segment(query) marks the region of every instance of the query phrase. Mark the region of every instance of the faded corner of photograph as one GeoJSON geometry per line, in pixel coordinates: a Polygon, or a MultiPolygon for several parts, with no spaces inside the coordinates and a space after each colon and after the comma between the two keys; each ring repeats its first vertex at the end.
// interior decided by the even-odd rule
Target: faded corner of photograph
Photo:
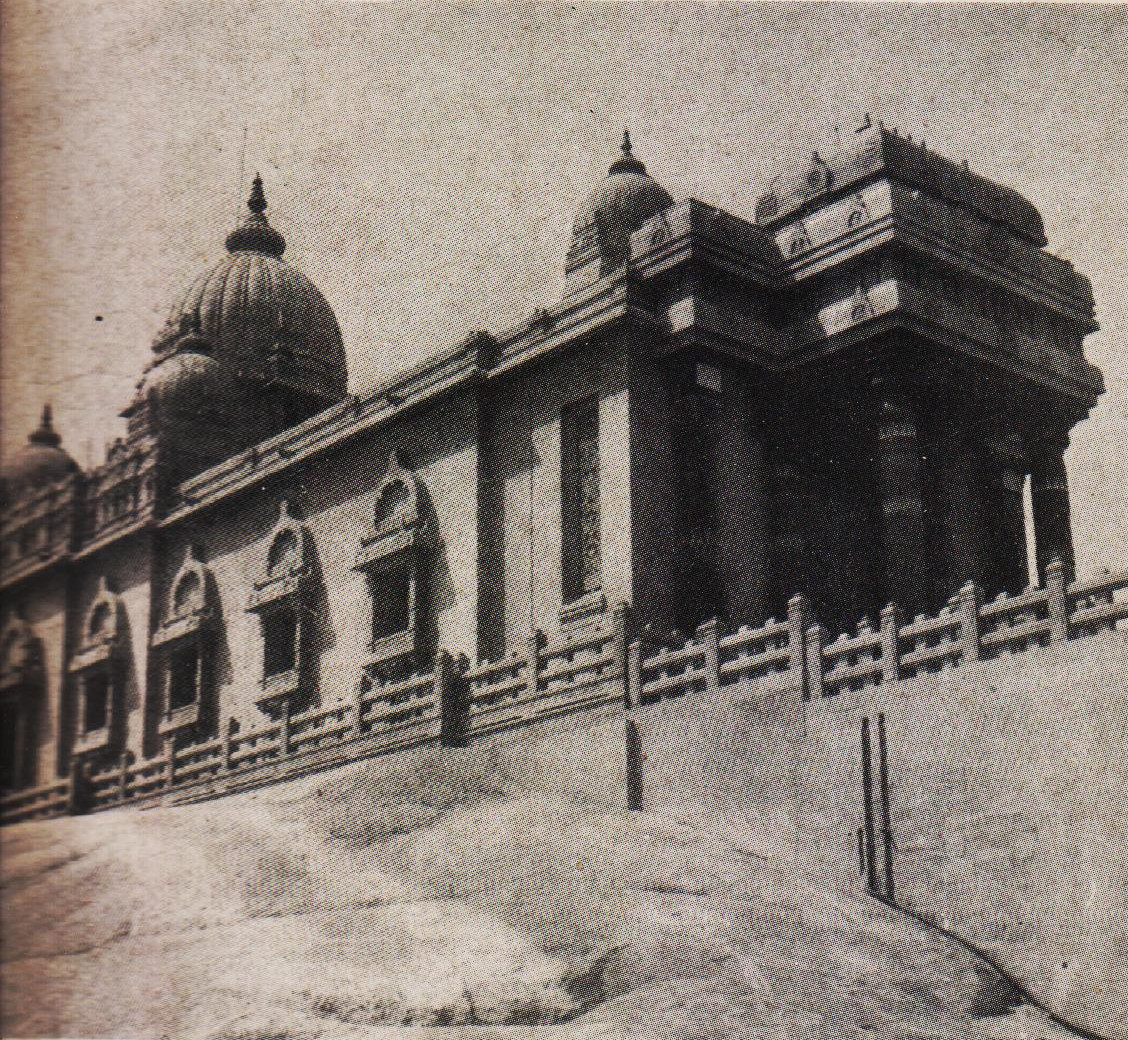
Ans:
{"type": "Polygon", "coordinates": [[[0,825],[0,1033],[7,1037],[454,1040],[911,1040],[1128,1040],[1128,293],[1128,8],[1119,5],[682,3],[436,5],[175,0],[9,0],[0,11],[0,825]]]}

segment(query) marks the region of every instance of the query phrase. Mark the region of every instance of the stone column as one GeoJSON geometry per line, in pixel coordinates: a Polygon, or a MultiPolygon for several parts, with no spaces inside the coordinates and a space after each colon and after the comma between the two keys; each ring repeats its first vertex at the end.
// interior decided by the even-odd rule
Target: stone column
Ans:
{"type": "Polygon", "coordinates": [[[947,428],[940,434],[934,455],[938,496],[937,507],[942,516],[947,556],[947,587],[943,591],[952,595],[968,582],[984,585],[987,550],[983,521],[983,499],[982,476],[976,433],[961,417],[952,417],[947,428]]]}
{"type": "Polygon", "coordinates": [[[1034,443],[1031,452],[1031,490],[1037,569],[1040,583],[1045,584],[1046,567],[1056,557],[1061,559],[1065,568],[1065,581],[1072,581],[1075,573],[1075,562],[1072,536],[1068,484],[1063,455],[1069,442],[1067,433],[1059,433],[1034,443]]]}
{"type": "Polygon", "coordinates": [[[903,390],[895,386],[881,385],[877,432],[877,479],[882,511],[886,601],[897,603],[906,619],[926,610],[930,600],[929,554],[925,536],[922,461],[915,404],[903,390]]]}
{"type": "Polygon", "coordinates": [[[993,492],[994,523],[997,535],[994,545],[996,589],[988,592],[1002,590],[1012,594],[1020,592],[1028,584],[1028,565],[1024,500],[1023,496],[1027,463],[1021,436],[1013,431],[996,440],[990,447],[994,457],[993,492]]]}
{"type": "Polygon", "coordinates": [[[761,624],[768,617],[769,561],[766,472],[762,424],[752,389],[747,377],[731,372],[729,386],[725,386],[719,406],[716,452],[718,571],[722,582],[729,624],[761,624]]]}

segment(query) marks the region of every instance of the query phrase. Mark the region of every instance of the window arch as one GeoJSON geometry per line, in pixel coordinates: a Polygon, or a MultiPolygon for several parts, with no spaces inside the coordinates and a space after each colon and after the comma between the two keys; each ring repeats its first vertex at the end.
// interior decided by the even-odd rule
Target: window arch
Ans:
{"type": "Polygon", "coordinates": [[[362,539],[354,568],[365,576],[371,602],[369,639],[370,663],[387,661],[420,653],[420,621],[424,584],[423,551],[426,529],[421,510],[421,489],[415,474],[405,466],[398,452],[394,451],[374,498],[372,528],[362,539]]]}
{"type": "Polygon", "coordinates": [[[305,694],[307,623],[307,603],[312,556],[308,532],[295,515],[289,501],[280,502],[278,521],[261,543],[262,549],[247,608],[259,615],[262,637],[262,669],[258,702],[260,709],[273,716],[287,709],[294,699],[305,694]]]}
{"type": "Polygon", "coordinates": [[[69,665],[76,701],[74,717],[73,749],[75,754],[86,756],[108,755],[117,750],[124,735],[124,668],[128,645],[125,636],[125,612],[123,603],[114,586],[103,576],[82,624],[82,641],[69,665]]]}
{"type": "Polygon", "coordinates": [[[214,631],[218,619],[217,612],[211,605],[211,574],[204,562],[204,552],[201,546],[189,546],[182,564],[171,582],[171,588],[161,622],[151,639],[160,679],[158,733],[174,741],[187,734],[202,735],[210,731],[213,718],[214,631]]]}

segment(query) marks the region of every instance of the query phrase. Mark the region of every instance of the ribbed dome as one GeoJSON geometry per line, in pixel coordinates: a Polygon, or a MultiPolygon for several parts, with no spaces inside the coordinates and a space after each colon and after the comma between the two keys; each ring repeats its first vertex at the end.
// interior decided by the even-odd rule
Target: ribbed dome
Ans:
{"type": "Polygon", "coordinates": [[[162,349],[186,332],[195,332],[211,344],[215,358],[245,376],[276,379],[331,403],[345,396],[348,374],[341,336],[332,308],[305,274],[281,260],[286,241],[267,223],[261,180],[257,177],[249,203],[250,215],[227,239],[228,255],[198,276],[171,308],[165,329],[158,338],[157,349],[162,349]]]}
{"type": "Polygon", "coordinates": [[[28,436],[28,444],[15,454],[0,476],[6,496],[55,484],[78,471],[78,465],[68,453],[60,447],[61,439],[53,427],[50,405],[45,405],[43,411],[40,426],[28,436]]]}
{"type": "Polygon", "coordinates": [[[178,423],[185,418],[194,421],[204,412],[212,411],[218,416],[237,414],[237,409],[246,403],[246,384],[228,367],[206,353],[203,344],[188,336],[177,344],[177,352],[161,361],[147,372],[139,388],[139,395],[155,413],[162,428],[176,436],[178,423]]]}
{"type": "Polygon", "coordinates": [[[573,253],[598,244],[605,272],[624,263],[629,257],[629,236],[647,221],[673,204],[673,198],[659,183],[649,176],[643,163],[633,156],[629,134],[624,132],[620,155],[611,165],[607,176],[580,207],[574,222],[572,248],[573,253]]]}

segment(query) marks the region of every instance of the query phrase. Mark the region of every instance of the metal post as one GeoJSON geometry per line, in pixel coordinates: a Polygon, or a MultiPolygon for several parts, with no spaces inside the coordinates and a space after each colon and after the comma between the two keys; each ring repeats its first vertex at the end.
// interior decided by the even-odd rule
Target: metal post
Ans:
{"type": "Polygon", "coordinates": [[[885,716],[879,712],[878,721],[879,764],[883,846],[885,874],[885,896],[892,901],[894,897],[893,845],[892,839],[887,751],[885,716]]]}
{"type": "Polygon", "coordinates": [[[626,794],[628,810],[643,810],[643,777],[642,772],[643,764],[640,733],[636,721],[628,718],[625,724],[626,772],[626,794]]]}
{"type": "Polygon", "coordinates": [[[872,788],[870,725],[869,719],[866,717],[862,719],[862,751],[863,795],[865,838],[866,879],[867,887],[870,891],[876,893],[878,888],[875,859],[875,833],[872,788]]]}

